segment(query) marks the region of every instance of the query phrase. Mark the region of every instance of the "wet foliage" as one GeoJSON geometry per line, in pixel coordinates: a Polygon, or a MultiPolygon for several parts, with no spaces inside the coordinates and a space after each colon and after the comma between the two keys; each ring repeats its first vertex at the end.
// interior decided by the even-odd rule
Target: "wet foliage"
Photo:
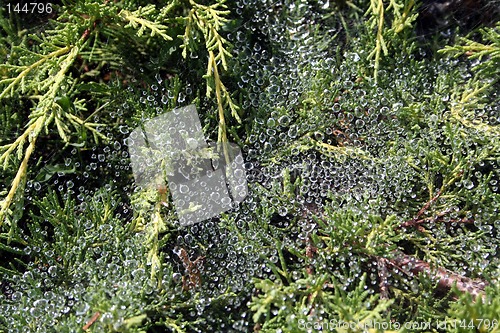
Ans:
{"type": "Polygon", "coordinates": [[[384,331],[483,332],[498,331],[499,312],[500,142],[499,80],[500,42],[499,1],[330,1],[129,1],[101,3],[87,0],[53,2],[53,12],[40,15],[0,8],[0,166],[0,332],[247,332],[384,331]],[[195,103],[208,141],[236,143],[243,152],[249,193],[245,200],[219,216],[188,226],[180,226],[167,188],[141,188],[134,183],[128,147],[130,133],[155,116],[195,103]]]}

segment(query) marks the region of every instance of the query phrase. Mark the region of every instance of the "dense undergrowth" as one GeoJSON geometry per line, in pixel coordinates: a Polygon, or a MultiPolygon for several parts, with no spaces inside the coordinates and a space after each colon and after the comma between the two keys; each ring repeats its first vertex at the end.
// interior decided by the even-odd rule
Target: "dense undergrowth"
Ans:
{"type": "Polygon", "coordinates": [[[0,175],[0,332],[249,332],[382,331],[487,332],[500,331],[499,246],[500,118],[499,103],[500,33],[498,2],[416,2],[412,0],[320,1],[115,1],[70,0],[54,4],[52,14],[12,13],[3,5],[0,18],[0,160],[2,168],[0,175]],[[129,133],[149,119],[189,104],[196,104],[207,139],[238,143],[244,154],[249,193],[244,202],[215,218],[186,227],[180,226],[167,191],[135,186],[127,146],[129,133]]]}

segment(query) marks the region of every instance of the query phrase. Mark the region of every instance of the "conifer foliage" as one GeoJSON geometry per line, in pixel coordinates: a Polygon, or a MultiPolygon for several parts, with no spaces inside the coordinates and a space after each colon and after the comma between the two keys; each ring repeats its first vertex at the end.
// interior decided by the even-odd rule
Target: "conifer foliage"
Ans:
{"type": "Polygon", "coordinates": [[[458,1],[370,0],[235,0],[110,1],[66,0],[38,3],[10,1],[0,6],[0,276],[0,332],[362,332],[366,331],[499,332],[500,124],[500,30],[498,1],[462,1],[467,10],[458,8],[458,1]],[[135,185],[128,152],[129,134],[155,116],[195,103],[206,139],[237,144],[243,153],[249,192],[245,200],[219,216],[190,226],[180,226],[168,187],[145,188],[135,185]]]}

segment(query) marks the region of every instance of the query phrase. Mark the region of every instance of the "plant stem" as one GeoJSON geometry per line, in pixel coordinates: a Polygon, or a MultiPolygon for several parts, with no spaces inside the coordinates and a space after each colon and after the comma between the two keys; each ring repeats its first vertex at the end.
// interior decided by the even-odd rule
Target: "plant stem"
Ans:
{"type": "MultiPolygon", "coordinates": [[[[1,205],[0,214],[0,227],[2,226],[5,215],[11,204],[14,198],[16,192],[24,176],[25,176],[29,159],[34,150],[37,137],[38,136],[34,136],[31,140],[20,166],[12,183],[11,188],[7,196],[3,201],[1,205]]],[[[33,124],[35,128],[45,121],[44,117],[40,117],[37,122],[33,124]]],[[[28,133],[32,133],[31,131],[28,133]]]]}
{"type": "Polygon", "coordinates": [[[24,70],[8,85],[0,95],[0,99],[4,97],[9,91],[13,91],[14,86],[26,76],[29,72],[43,64],[46,61],[52,58],[65,54],[69,51],[70,51],[72,47],[71,46],[67,46],[42,57],[42,58],[29,66],[27,66],[25,70],[24,70]]]}

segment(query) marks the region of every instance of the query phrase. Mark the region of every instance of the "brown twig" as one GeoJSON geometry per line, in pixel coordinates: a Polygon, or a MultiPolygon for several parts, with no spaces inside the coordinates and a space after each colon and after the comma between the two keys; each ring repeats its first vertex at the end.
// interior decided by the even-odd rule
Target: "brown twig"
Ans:
{"type": "Polygon", "coordinates": [[[442,193],[441,189],[440,189],[433,198],[430,199],[422,208],[417,214],[415,218],[416,219],[417,219],[424,213],[425,213],[430,206],[439,198],[442,193]]]}
{"type": "MultiPolygon", "coordinates": [[[[306,253],[305,251],[306,256],[310,259],[312,259],[317,252],[318,250],[313,244],[311,239],[309,235],[308,236],[306,240],[306,253]]],[[[314,267],[313,269],[312,265],[307,265],[306,270],[309,276],[310,275],[314,274],[314,267]]]]}
{"type": "MultiPolygon", "coordinates": [[[[317,247],[314,246],[310,235],[308,234],[307,238],[306,239],[306,249],[305,253],[308,258],[311,260],[318,251],[317,247]]],[[[315,307],[313,301],[314,301],[313,297],[313,293],[310,293],[307,298],[310,305],[311,305],[311,309],[309,310],[308,315],[313,315],[315,311],[315,307]]],[[[314,269],[313,265],[307,265],[306,267],[306,271],[308,275],[313,275],[314,273],[314,269]]],[[[308,285],[307,284],[307,288],[310,288],[312,286],[308,285]]]]}
{"type": "Polygon", "coordinates": [[[446,213],[440,213],[436,215],[438,216],[431,217],[415,220],[416,219],[409,220],[401,224],[398,228],[413,227],[417,227],[421,224],[430,222],[434,222],[455,223],[460,223],[465,224],[474,223],[475,221],[474,219],[470,218],[463,217],[463,218],[444,220],[443,217],[446,213]]]}
{"type": "Polygon", "coordinates": [[[451,219],[446,221],[442,218],[451,211],[448,209],[444,211],[439,213],[432,217],[420,218],[429,208],[440,196],[443,191],[439,190],[436,195],[425,204],[419,211],[414,218],[406,221],[401,224],[394,229],[398,229],[410,227],[415,227],[422,231],[420,225],[424,223],[431,222],[441,221],[447,223],[474,223],[474,220],[470,218],[451,219]]]}
{"type": "Polygon", "coordinates": [[[82,328],[84,331],[88,330],[93,323],[99,318],[100,314],[100,312],[96,312],[82,328]]]}
{"type": "Polygon", "coordinates": [[[484,299],[484,288],[489,284],[485,281],[480,279],[472,279],[461,275],[441,267],[431,267],[431,264],[401,252],[397,252],[393,259],[386,259],[390,264],[407,274],[411,273],[417,275],[420,273],[430,276],[433,280],[437,281],[437,288],[443,290],[450,290],[454,285],[461,293],[469,293],[475,298],[481,295],[484,299]]]}
{"type": "Polygon", "coordinates": [[[199,256],[193,261],[191,261],[186,250],[180,247],[174,251],[178,256],[181,260],[185,269],[186,275],[187,276],[183,276],[183,290],[186,291],[200,287],[202,282],[201,275],[203,260],[206,258],[203,256],[199,256]]]}
{"type": "Polygon", "coordinates": [[[436,195],[432,198],[419,210],[414,218],[404,222],[400,225],[394,229],[398,229],[408,227],[416,227],[419,229],[422,227],[418,224],[424,223],[422,218],[421,220],[420,218],[434,202],[438,199],[442,192],[439,190],[436,195]]]}
{"type": "Polygon", "coordinates": [[[389,260],[385,258],[381,257],[378,257],[377,260],[379,283],[380,295],[381,299],[387,299],[389,298],[388,287],[388,268],[389,260]]]}

